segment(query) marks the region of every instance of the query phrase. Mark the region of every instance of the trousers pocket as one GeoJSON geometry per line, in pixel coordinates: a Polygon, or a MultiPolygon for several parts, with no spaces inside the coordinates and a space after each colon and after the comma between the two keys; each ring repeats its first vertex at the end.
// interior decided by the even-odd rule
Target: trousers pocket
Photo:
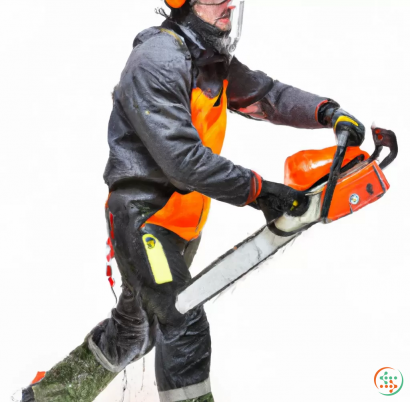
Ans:
{"type": "Polygon", "coordinates": [[[144,245],[148,258],[152,273],[154,277],[155,282],[159,285],[171,282],[173,281],[172,273],[168,263],[168,261],[162,245],[160,241],[156,237],[151,234],[146,234],[142,237],[144,245]]]}

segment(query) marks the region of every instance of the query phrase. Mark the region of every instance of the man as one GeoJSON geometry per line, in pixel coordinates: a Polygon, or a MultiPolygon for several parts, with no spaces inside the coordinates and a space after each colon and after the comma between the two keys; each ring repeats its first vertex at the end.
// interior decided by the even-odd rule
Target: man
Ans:
{"type": "Polygon", "coordinates": [[[200,307],[182,316],[175,308],[175,295],[190,279],[189,268],[199,244],[201,233],[207,218],[211,198],[238,206],[250,205],[262,210],[268,223],[289,211],[303,212],[307,204],[304,194],[278,183],[263,180],[256,172],[234,164],[220,155],[226,128],[227,108],[248,118],[301,128],[333,128],[336,134],[343,128],[350,131],[350,145],[360,145],[364,138],[364,127],[358,120],[344,111],[332,100],[311,94],[273,80],[260,71],[251,71],[231,54],[234,46],[230,36],[232,28],[231,17],[234,7],[232,0],[166,0],[172,12],[161,26],[145,30],[136,37],[133,50],[113,95],[113,109],[109,125],[110,154],[104,176],[111,192],[105,207],[110,239],[122,277],[122,294],[112,316],[93,329],[84,342],[65,359],[23,392],[23,402],[92,401],[121,370],[145,355],[156,345],[156,374],[160,400],[164,402],[198,401],[203,402],[213,401],[209,379],[211,352],[209,327],[204,310],[200,307]]]}

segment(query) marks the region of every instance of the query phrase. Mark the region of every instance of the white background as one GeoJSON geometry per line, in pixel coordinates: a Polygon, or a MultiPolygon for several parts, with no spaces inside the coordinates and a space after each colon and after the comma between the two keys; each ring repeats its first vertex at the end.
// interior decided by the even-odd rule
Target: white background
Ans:
{"type": "MultiPolygon", "coordinates": [[[[384,198],[354,215],[333,224],[313,227],[282,254],[270,260],[207,308],[213,339],[212,383],[216,402],[281,401],[384,401],[372,382],[375,372],[386,365],[401,370],[406,384],[394,400],[410,400],[410,360],[409,171],[410,3],[406,1],[247,0],[243,37],[236,55],[253,69],[260,69],[283,82],[336,100],[369,128],[373,121],[396,132],[401,152],[397,161],[385,172],[392,188],[384,198]]],[[[0,209],[1,285],[0,400],[9,400],[12,393],[30,382],[38,370],[47,370],[77,346],[92,327],[106,317],[114,302],[105,275],[105,231],[104,204],[107,192],[102,176],[108,154],[106,135],[111,105],[110,94],[130,53],[134,37],[141,29],[160,24],[162,18],[154,14],[155,1],[127,0],[2,0],[0,7],[0,209]]],[[[328,147],[335,143],[331,130],[308,131],[269,125],[231,115],[223,155],[271,180],[283,182],[283,164],[287,156],[303,149],[328,147]]],[[[196,272],[263,224],[263,215],[249,207],[241,209],[215,202],[192,270],[196,272]]],[[[158,401],[154,384],[153,353],[147,359],[143,382],[141,361],[128,369],[129,384],[125,401],[158,401]]],[[[98,398],[98,402],[121,401],[121,376],[98,398]]],[[[373,151],[370,129],[363,148],[373,151]]]]}

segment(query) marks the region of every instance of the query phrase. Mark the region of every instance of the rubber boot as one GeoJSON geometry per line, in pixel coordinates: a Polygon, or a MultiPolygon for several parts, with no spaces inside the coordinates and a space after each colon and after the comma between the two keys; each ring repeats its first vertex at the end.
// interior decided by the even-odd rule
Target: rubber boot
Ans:
{"type": "Polygon", "coordinates": [[[23,391],[23,397],[22,402],[92,402],[108,385],[117,375],[103,368],[97,361],[92,353],[89,349],[86,341],[73,351],[70,355],[47,372],[44,379],[23,391]]]}

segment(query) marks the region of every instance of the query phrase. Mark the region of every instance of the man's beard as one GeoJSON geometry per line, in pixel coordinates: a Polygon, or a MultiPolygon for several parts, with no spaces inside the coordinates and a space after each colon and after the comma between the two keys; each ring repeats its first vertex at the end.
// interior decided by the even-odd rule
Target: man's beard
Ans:
{"type": "MultiPolygon", "coordinates": [[[[188,27],[198,34],[202,39],[216,51],[222,55],[229,56],[229,51],[230,39],[229,37],[231,30],[224,31],[213,25],[204,21],[191,9],[189,13],[183,21],[183,25],[188,27]]],[[[226,18],[230,14],[226,12],[218,19],[226,18]]]]}

